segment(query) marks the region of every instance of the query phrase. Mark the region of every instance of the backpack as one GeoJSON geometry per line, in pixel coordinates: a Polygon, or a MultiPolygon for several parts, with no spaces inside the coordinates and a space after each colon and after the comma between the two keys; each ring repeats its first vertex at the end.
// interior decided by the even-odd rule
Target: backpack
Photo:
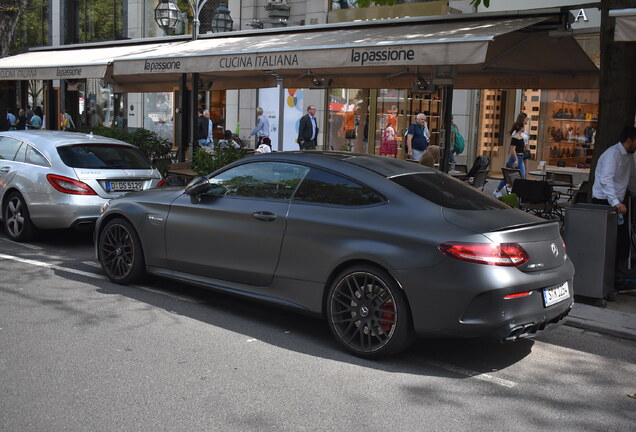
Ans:
{"type": "Polygon", "coordinates": [[[463,137],[455,126],[450,126],[453,131],[455,135],[454,149],[455,153],[459,155],[463,152],[465,148],[465,144],[464,137],[463,137]]]}

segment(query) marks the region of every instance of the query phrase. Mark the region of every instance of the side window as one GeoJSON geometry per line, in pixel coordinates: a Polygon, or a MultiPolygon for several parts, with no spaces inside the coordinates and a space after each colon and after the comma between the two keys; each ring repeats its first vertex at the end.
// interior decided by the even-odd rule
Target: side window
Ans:
{"type": "Polygon", "coordinates": [[[46,167],[49,167],[50,165],[48,161],[42,153],[30,146],[29,145],[26,154],[26,162],[30,164],[46,167]]]}
{"type": "Polygon", "coordinates": [[[25,161],[26,150],[28,146],[27,144],[23,143],[22,144],[15,155],[14,160],[16,162],[20,162],[24,163],[25,161]]]}
{"type": "Polygon", "coordinates": [[[384,198],[379,194],[373,190],[365,186],[336,174],[312,168],[309,173],[302,182],[294,196],[294,201],[318,203],[348,206],[359,206],[375,204],[383,202],[384,198]]]}
{"type": "Polygon", "coordinates": [[[9,160],[13,161],[22,143],[22,142],[13,138],[6,137],[2,137],[0,140],[0,159],[9,160]]]}
{"type": "Polygon", "coordinates": [[[299,184],[309,169],[303,166],[279,162],[256,162],[244,164],[230,169],[210,179],[211,183],[222,185],[227,189],[226,196],[236,196],[279,199],[289,200],[299,184]]]}

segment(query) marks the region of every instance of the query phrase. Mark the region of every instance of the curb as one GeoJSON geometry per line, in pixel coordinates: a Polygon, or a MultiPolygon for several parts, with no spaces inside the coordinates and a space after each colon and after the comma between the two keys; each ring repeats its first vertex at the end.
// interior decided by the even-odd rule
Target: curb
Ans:
{"type": "Polygon", "coordinates": [[[575,317],[568,316],[563,325],[599,333],[619,338],[636,341],[636,333],[625,329],[611,327],[575,317]]]}

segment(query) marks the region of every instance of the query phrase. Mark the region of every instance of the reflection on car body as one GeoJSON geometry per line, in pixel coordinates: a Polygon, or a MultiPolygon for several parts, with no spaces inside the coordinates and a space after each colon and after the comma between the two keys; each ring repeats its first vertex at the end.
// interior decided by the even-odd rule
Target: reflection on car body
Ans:
{"type": "Polygon", "coordinates": [[[544,297],[544,292],[558,286],[572,287],[573,267],[566,254],[557,223],[546,221],[510,207],[440,172],[404,161],[360,154],[329,152],[281,152],[250,157],[232,164],[205,178],[194,179],[188,187],[137,192],[112,200],[96,224],[96,253],[108,277],[116,283],[130,284],[147,272],[200,286],[225,291],[325,316],[335,337],[345,348],[359,356],[376,357],[394,354],[408,346],[415,336],[490,336],[504,341],[528,337],[562,321],[572,307],[572,293],[561,289],[544,297]]]}

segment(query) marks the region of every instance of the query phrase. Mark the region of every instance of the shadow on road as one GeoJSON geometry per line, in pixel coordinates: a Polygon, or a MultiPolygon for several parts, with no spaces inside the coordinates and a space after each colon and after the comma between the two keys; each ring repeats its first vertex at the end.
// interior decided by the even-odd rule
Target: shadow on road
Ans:
{"type": "Polygon", "coordinates": [[[419,339],[406,351],[392,358],[379,360],[365,360],[349,354],[342,349],[332,336],[326,322],[319,318],[246,299],[157,278],[149,278],[144,285],[169,294],[167,295],[134,287],[119,286],[108,282],[96,283],[99,293],[121,295],[142,302],[221,328],[282,348],[310,355],[391,372],[458,378],[468,378],[467,374],[435,367],[441,363],[450,363],[475,373],[487,373],[505,368],[521,360],[531,352],[533,342],[528,340],[510,344],[506,344],[480,339],[419,339]],[[186,296],[199,302],[180,301],[177,296],[186,296]]]}

